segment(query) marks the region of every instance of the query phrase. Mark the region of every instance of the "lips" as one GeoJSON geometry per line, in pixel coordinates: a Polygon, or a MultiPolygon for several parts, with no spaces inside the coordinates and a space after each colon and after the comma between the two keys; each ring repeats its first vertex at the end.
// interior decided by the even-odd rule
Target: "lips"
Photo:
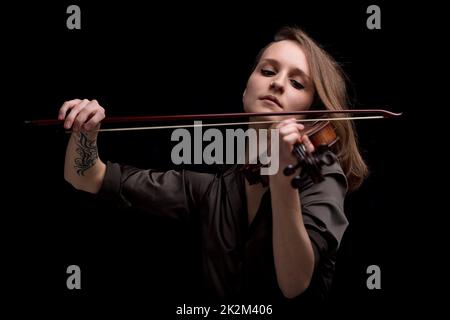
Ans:
{"type": "Polygon", "coordinates": [[[259,100],[267,100],[272,102],[279,106],[281,108],[283,108],[281,104],[277,98],[275,96],[271,95],[267,95],[259,98],[261,99],[259,100]]]}

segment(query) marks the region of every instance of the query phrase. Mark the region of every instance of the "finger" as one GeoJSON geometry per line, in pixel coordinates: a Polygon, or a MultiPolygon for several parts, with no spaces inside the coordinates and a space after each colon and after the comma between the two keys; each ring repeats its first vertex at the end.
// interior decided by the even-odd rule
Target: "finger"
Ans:
{"type": "Polygon", "coordinates": [[[84,130],[89,131],[96,128],[99,124],[105,117],[105,113],[103,108],[102,108],[96,112],[82,127],[84,130]]]}
{"type": "Polygon", "coordinates": [[[314,145],[311,142],[308,136],[307,135],[303,135],[301,138],[301,142],[303,143],[305,147],[307,152],[309,153],[313,153],[315,149],[314,145]]]}
{"type": "Polygon", "coordinates": [[[288,134],[292,132],[298,132],[300,133],[303,129],[304,131],[304,125],[296,123],[290,123],[280,129],[280,134],[283,135],[288,134]]]}
{"type": "Polygon", "coordinates": [[[294,133],[289,134],[283,137],[282,139],[284,142],[290,144],[288,145],[293,145],[300,142],[301,137],[299,133],[298,132],[294,132],[294,133]]]}
{"type": "Polygon", "coordinates": [[[82,109],[80,111],[76,117],[74,121],[72,126],[73,130],[78,131],[79,131],[83,124],[88,120],[97,112],[99,108],[98,104],[94,103],[91,101],[82,109]]]}
{"type": "Polygon", "coordinates": [[[64,120],[66,116],[67,111],[74,106],[80,103],[82,101],[79,99],[74,99],[64,102],[63,104],[59,110],[58,115],[58,119],[60,120],[64,120]]]}
{"type": "Polygon", "coordinates": [[[298,122],[299,120],[300,122],[300,120],[293,118],[291,119],[289,119],[284,126],[294,126],[298,127],[300,131],[304,130],[305,128],[303,124],[298,122]]]}
{"type": "Polygon", "coordinates": [[[66,129],[70,129],[76,117],[82,108],[83,109],[89,102],[89,100],[85,99],[78,104],[72,108],[67,116],[64,124],[64,128],[66,129]]]}
{"type": "Polygon", "coordinates": [[[300,133],[300,132],[297,126],[292,124],[290,125],[285,126],[281,128],[280,129],[280,135],[283,136],[296,132],[296,133],[300,133]]]}
{"type": "Polygon", "coordinates": [[[296,130],[301,131],[305,130],[305,125],[302,123],[300,123],[296,122],[301,120],[295,120],[291,121],[282,123],[282,128],[288,127],[292,127],[298,129],[296,130]]]}

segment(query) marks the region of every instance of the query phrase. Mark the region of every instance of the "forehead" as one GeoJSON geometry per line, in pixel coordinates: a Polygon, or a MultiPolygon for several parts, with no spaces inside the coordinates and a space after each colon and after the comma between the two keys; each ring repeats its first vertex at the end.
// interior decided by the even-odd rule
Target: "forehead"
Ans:
{"type": "Polygon", "coordinates": [[[307,59],[303,49],[297,42],[290,40],[283,40],[278,42],[275,42],[268,47],[263,53],[260,60],[269,59],[275,60],[284,65],[290,68],[298,68],[302,70],[309,75],[309,67],[307,59]]]}

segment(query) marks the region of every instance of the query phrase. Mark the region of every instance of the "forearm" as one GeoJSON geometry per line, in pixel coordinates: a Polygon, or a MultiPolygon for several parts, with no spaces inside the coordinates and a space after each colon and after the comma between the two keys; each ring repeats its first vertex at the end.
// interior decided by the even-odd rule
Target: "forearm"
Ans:
{"type": "Polygon", "coordinates": [[[292,188],[290,182],[291,177],[286,177],[281,173],[270,177],[270,184],[273,218],[273,247],[275,266],[278,284],[284,295],[289,298],[293,298],[303,292],[309,285],[313,273],[314,265],[314,253],[310,239],[304,225],[301,210],[301,205],[297,189],[292,188]]]}
{"type": "Polygon", "coordinates": [[[83,132],[79,132],[73,132],[70,137],[66,152],[64,174],[65,179],[77,189],[92,193],[96,193],[100,190],[106,170],[106,165],[98,158],[97,139],[97,131],[83,132]]]}

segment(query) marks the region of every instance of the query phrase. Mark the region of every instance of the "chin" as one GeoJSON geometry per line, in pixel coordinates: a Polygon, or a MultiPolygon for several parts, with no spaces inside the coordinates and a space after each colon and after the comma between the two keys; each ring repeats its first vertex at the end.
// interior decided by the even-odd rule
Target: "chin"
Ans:
{"type": "Polygon", "coordinates": [[[244,107],[244,111],[247,113],[264,113],[277,112],[284,111],[280,108],[276,108],[272,106],[269,105],[255,104],[249,107],[244,107]]]}

